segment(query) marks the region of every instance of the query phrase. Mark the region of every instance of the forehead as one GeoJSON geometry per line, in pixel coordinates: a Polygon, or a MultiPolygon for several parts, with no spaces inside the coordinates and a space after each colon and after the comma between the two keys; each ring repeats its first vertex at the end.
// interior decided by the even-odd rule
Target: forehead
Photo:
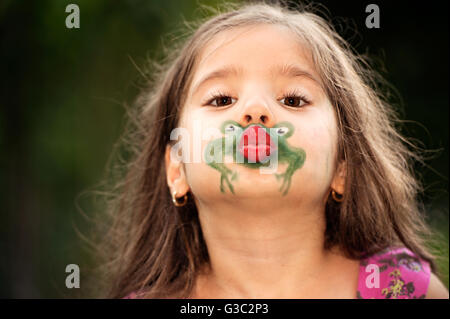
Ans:
{"type": "Polygon", "coordinates": [[[246,70],[253,71],[257,73],[273,73],[275,65],[295,65],[299,66],[306,71],[317,76],[308,48],[302,44],[298,36],[292,31],[285,26],[277,25],[260,24],[251,26],[239,27],[224,31],[218,34],[201,50],[197,64],[197,77],[221,66],[226,65],[233,65],[238,67],[242,71],[246,70]]]}

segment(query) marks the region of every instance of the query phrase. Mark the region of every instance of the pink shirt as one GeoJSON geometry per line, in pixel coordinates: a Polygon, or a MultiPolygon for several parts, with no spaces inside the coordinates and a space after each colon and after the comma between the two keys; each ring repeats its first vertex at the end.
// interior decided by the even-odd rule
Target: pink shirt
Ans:
{"type": "Polygon", "coordinates": [[[410,299],[425,298],[427,292],[430,279],[430,266],[428,262],[420,258],[410,250],[404,247],[392,247],[381,252],[361,260],[359,280],[358,284],[357,297],[361,299],[410,299]]]}
{"type": "MultiPolygon", "coordinates": [[[[357,294],[357,299],[408,299],[425,298],[427,292],[430,279],[430,266],[428,262],[420,258],[410,250],[404,247],[392,247],[361,260],[360,265],[357,294]]],[[[133,292],[122,299],[132,299],[137,298],[137,294],[133,292]]]]}

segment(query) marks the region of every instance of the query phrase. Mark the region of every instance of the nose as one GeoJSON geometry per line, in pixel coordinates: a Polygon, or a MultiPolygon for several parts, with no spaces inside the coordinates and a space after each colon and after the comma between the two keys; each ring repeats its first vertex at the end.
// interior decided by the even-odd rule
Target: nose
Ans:
{"type": "Polygon", "coordinates": [[[247,101],[242,110],[240,116],[240,124],[244,127],[251,124],[262,124],[268,127],[272,127],[275,123],[274,115],[264,100],[260,98],[257,98],[247,101]]]}

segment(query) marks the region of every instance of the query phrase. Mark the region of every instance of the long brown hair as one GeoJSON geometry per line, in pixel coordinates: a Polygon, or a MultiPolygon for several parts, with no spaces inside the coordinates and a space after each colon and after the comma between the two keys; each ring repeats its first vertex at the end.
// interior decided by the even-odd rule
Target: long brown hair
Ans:
{"type": "Polygon", "coordinates": [[[147,84],[134,107],[130,109],[128,128],[125,133],[120,154],[126,155],[113,165],[113,189],[109,191],[105,210],[110,218],[100,249],[106,259],[103,268],[108,289],[105,296],[119,299],[134,291],[142,291],[145,298],[185,298],[190,296],[199,270],[209,259],[195,204],[190,195],[186,206],[178,207],[173,205],[166,179],[164,156],[171,132],[177,125],[200,50],[221,31],[237,27],[259,24],[275,24],[287,26],[300,42],[308,47],[327,94],[336,112],[339,130],[337,163],[344,159],[348,165],[344,202],[337,204],[330,198],[326,205],[326,220],[325,249],[339,245],[349,258],[360,258],[365,254],[372,254],[392,245],[404,245],[431,264],[435,271],[434,258],[424,245],[430,233],[423,218],[423,208],[417,197],[423,190],[413,170],[414,161],[422,161],[417,148],[397,131],[396,125],[400,122],[398,113],[387,99],[386,89],[380,76],[372,70],[368,62],[355,52],[325,19],[316,14],[311,6],[289,8],[281,2],[259,2],[240,4],[230,3],[214,12],[215,16],[202,19],[195,24],[188,24],[182,39],[166,49],[165,59],[151,65],[147,84]]]}

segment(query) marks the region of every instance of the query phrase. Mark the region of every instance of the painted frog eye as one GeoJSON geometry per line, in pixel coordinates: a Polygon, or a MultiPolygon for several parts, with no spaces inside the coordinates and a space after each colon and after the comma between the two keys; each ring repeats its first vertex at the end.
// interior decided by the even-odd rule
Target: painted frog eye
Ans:
{"type": "Polygon", "coordinates": [[[280,136],[281,136],[285,135],[288,131],[288,128],[286,127],[280,127],[276,129],[276,133],[280,136]]]}
{"type": "Polygon", "coordinates": [[[225,127],[225,132],[228,133],[234,133],[236,130],[236,126],[232,124],[230,124],[225,127]]]}

